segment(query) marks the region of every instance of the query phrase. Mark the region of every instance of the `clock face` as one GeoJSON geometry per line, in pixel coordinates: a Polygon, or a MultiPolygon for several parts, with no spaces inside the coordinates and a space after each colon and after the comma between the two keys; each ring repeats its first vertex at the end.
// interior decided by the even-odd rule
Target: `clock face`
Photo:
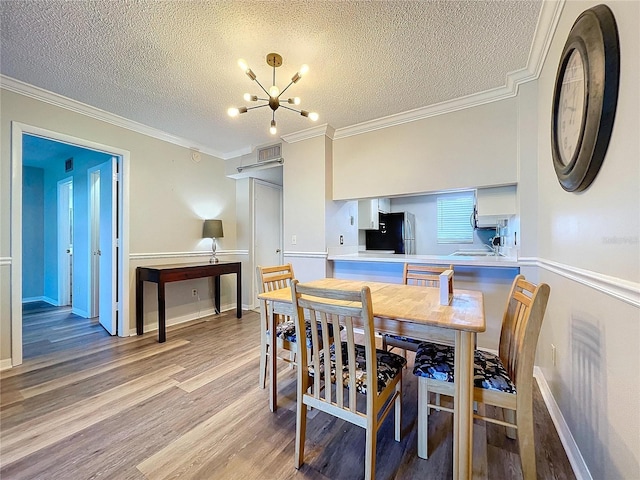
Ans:
{"type": "Polygon", "coordinates": [[[585,71],[582,56],[578,50],[574,49],[570,55],[565,67],[560,92],[556,124],[559,153],[561,162],[566,166],[570,163],[579,145],[579,141],[581,137],[582,123],[585,106],[585,71]]]}

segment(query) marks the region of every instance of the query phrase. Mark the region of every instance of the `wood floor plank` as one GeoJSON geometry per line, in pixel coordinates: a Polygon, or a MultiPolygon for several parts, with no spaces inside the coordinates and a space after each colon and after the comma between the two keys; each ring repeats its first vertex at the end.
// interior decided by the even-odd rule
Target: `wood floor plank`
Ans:
{"type": "Polygon", "coordinates": [[[38,385],[19,390],[25,399],[74,383],[135,362],[187,345],[190,342],[183,340],[174,340],[161,344],[155,345],[145,348],[138,352],[104,364],[98,367],[87,369],[42,383],[38,385]]]}
{"type": "Polygon", "coordinates": [[[147,375],[106,392],[101,393],[86,400],[62,409],[47,417],[36,419],[10,429],[3,433],[0,448],[3,460],[3,465],[7,465],[46,446],[50,445],[85,428],[136,404],[168,388],[173,387],[178,383],[169,377],[183,368],[175,365],[147,375]]]}
{"type": "Polygon", "coordinates": [[[235,356],[224,362],[185,381],[179,383],[178,387],[190,393],[201,387],[238,369],[245,368],[248,363],[255,361],[260,350],[259,346],[242,353],[244,354],[239,358],[235,356]]]}
{"type": "MultiPolygon", "coordinates": [[[[268,389],[258,388],[260,321],[257,312],[245,312],[242,319],[235,318],[235,310],[167,328],[167,344],[180,342],[180,348],[166,348],[157,343],[157,332],[126,338],[110,337],[92,322],[81,322],[69,312],[31,305],[22,318],[31,342],[23,366],[0,373],[0,478],[13,480],[86,479],[149,480],[176,478],[200,480],[222,479],[227,480],[360,480],[364,474],[364,430],[314,409],[309,413],[304,463],[298,471],[294,467],[296,396],[296,370],[281,362],[278,368],[278,411],[270,413],[268,389]]],[[[404,372],[402,440],[396,443],[393,437],[393,415],[387,419],[378,433],[376,479],[381,480],[451,479],[452,473],[452,414],[435,411],[429,418],[429,460],[417,457],[416,426],[417,404],[417,381],[412,372],[413,352],[408,353],[409,368],[404,372]]],[[[521,477],[517,443],[505,437],[503,427],[475,422],[474,437],[474,480],[521,477]]],[[[537,386],[534,391],[534,422],[539,478],[574,480],[574,475],[537,386]]]]}

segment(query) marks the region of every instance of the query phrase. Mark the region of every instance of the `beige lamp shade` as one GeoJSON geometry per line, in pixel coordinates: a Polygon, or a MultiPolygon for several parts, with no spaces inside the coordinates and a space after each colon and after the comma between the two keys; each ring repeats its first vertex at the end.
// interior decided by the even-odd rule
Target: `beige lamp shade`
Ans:
{"type": "Polygon", "coordinates": [[[223,238],[223,228],[222,221],[217,219],[209,219],[204,221],[203,229],[202,238],[223,238]]]}

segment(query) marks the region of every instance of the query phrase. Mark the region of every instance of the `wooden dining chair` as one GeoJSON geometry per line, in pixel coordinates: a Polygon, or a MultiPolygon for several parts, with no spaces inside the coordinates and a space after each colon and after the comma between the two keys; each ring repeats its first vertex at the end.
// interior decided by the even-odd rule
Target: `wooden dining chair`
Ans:
{"type": "MultiPolygon", "coordinates": [[[[257,266],[257,280],[259,293],[262,293],[290,287],[291,283],[294,278],[294,272],[291,264],[287,264],[277,266],[265,267],[257,266]]],[[[295,363],[296,342],[295,325],[292,318],[284,315],[277,315],[276,320],[277,324],[276,331],[277,340],[276,347],[290,353],[288,358],[279,356],[279,358],[294,365],[295,363]]],[[[266,387],[267,360],[269,355],[278,353],[269,351],[269,338],[270,332],[269,325],[268,306],[266,301],[261,301],[260,315],[261,317],[261,343],[260,366],[260,374],[259,383],[262,389],[266,387]]]]}
{"type": "Polygon", "coordinates": [[[297,332],[302,332],[305,327],[304,318],[315,318],[320,324],[320,329],[312,328],[311,345],[312,356],[310,360],[306,350],[298,345],[297,362],[297,414],[295,460],[295,468],[300,468],[304,462],[304,451],[306,431],[307,407],[313,407],[366,429],[365,464],[365,479],[371,480],[375,477],[376,435],[382,423],[390,411],[395,407],[395,440],[400,441],[401,419],[402,373],[406,360],[396,354],[376,349],[370,287],[364,287],[359,291],[333,290],[305,286],[294,280],[292,284],[292,299],[297,332]],[[346,341],[341,341],[340,336],[333,340],[323,332],[336,331],[342,326],[346,341]],[[354,329],[364,328],[364,345],[355,343],[354,329]],[[357,393],[366,395],[366,402],[361,402],[358,409],[357,393]]]}
{"type": "MultiPolygon", "coordinates": [[[[537,342],[551,287],[544,283],[537,286],[527,281],[521,274],[514,279],[503,316],[498,355],[479,350],[474,351],[474,401],[503,408],[505,421],[481,415],[473,416],[507,427],[508,435],[516,428],[524,480],[536,480],[535,447],[532,404],[533,370],[537,342]]],[[[454,351],[453,347],[424,342],[417,349],[414,372],[418,377],[418,455],[422,458],[427,458],[428,409],[432,407],[452,412],[454,410],[429,403],[429,391],[454,396],[454,351]]]]}
{"type": "MultiPolygon", "coordinates": [[[[403,273],[403,283],[406,285],[417,285],[429,287],[439,287],[440,283],[440,274],[448,270],[453,270],[453,265],[437,266],[433,265],[413,264],[405,263],[403,273]]],[[[402,354],[406,359],[406,354],[407,350],[416,351],[421,341],[409,337],[386,334],[382,336],[382,346],[384,350],[390,350],[393,348],[398,348],[402,349],[402,354]]]]}

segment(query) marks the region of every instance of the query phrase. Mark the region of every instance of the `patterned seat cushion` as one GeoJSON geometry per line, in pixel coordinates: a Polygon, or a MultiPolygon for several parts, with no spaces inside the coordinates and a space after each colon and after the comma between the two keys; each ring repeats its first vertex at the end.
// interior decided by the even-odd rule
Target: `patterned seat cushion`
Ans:
{"type": "MultiPolygon", "coordinates": [[[[385,389],[388,383],[400,373],[406,364],[406,359],[396,354],[381,350],[376,350],[377,364],[378,394],[385,389]]],[[[366,394],[366,366],[365,347],[362,345],[355,344],[356,358],[356,388],[358,392],[366,394]]],[[[348,348],[346,342],[342,342],[342,358],[345,363],[342,374],[343,382],[344,387],[348,387],[349,381],[348,355],[347,352],[348,348]]],[[[331,362],[331,382],[335,384],[336,380],[335,349],[332,345],[331,362]]],[[[324,351],[321,351],[319,357],[321,374],[324,378],[324,351]]],[[[312,364],[308,367],[309,375],[314,376],[314,368],[312,364]]]]}
{"type": "MultiPolygon", "coordinates": [[[[414,370],[415,375],[452,383],[454,379],[454,347],[441,345],[427,342],[423,342],[417,349],[414,370]]],[[[516,394],[516,389],[498,356],[488,352],[476,350],[474,354],[474,387],[516,394]]]]}
{"type": "Polygon", "coordinates": [[[400,341],[417,344],[419,344],[423,341],[408,337],[397,335],[384,335],[388,338],[392,338],[400,341]]]}
{"type": "MultiPolygon", "coordinates": [[[[297,341],[295,327],[295,322],[291,319],[290,319],[280,323],[276,326],[276,335],[277,337],[288,341],[294,343],[297,341]]],[[[306,328],[307,348],[311,348],[311,323],[307,321],[305,322],[306,328]]],[[[321,325],[317,322],[318,334],[322,336],[322,330],[321,325]]],[[[329,333],[330,337],[333,337],[333,326],[329,324],[329,333]]],[[[341,330],[344,328],[342,325],[341,330]]]]}

